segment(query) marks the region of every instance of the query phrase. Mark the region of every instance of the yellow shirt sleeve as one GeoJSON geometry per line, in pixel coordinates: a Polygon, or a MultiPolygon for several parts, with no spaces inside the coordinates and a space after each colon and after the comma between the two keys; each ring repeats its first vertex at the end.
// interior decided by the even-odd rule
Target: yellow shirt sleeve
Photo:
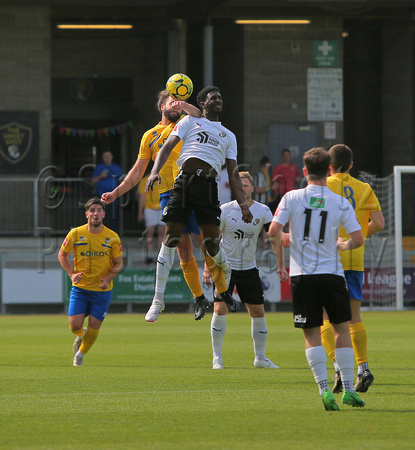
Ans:
{"type": "MultiPolygon", "coordinates": [[[[357,219],[361,227],[364,239],[366,239],[367,235],[370,218],[370,213],[376,211],[381,211],[381,206],[373,190],[370,185],[354,178],[347,173],[340,173],[330,176],[327,180],[327,185],[329,189],[337,194],[342,196],[350,202],[355,211],[357,219]]],[[[364,271],[364,257],[365,243],[357,249],[340,252],[340,259],[344,270],[349,270],[364,271]]],[[[339,234],[344,240],[348,240],[350,237],[342,227],[340,227],[339,234]]]]}

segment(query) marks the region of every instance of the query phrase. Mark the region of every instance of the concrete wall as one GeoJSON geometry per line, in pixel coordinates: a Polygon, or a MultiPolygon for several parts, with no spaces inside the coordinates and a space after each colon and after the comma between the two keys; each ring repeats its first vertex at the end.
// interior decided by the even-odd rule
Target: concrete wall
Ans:
{"type": "Polygon", "coordinates": [[[382,154],[384,171],[388,174],[393,172],[393,165],[415,165],[414,92],[414,36],[415,26],[413,20],[403,24],[388,24],[382,30],[382,112],[383,148],[382,154]]]}
{"type": "Polygon", "coordinates": [[[39,162],[40,168],[50,162],[51,144],[50,122],[51,118],[50,77],[51,62],[50,41],[50,17],[49,8],[35,7],[26,7],[12,8],[0,7],[0,58],[1,62],[0,81],[0,110],[7,111],[35,111],[39,112],[40,157],[39,162]]]}
{"type": "MultiPolygon", "coordinates": [[[[245,94],[245,161],[257,168],[259,158],[263,155],[268,155],[268,127],[270,123],[307,123],[307,68],[313,67],[313,40],[337,40],[339,48],[339,66],[342,67],[342,23],[341,19],[315,18],[310,25],[279,25],[245,26],[244,42],[245,50],[244,58],[245,64],[244,90],[245,94]]],[[[320,145],[325,146],[330,145],[335,142],[327,142],[324,138],[322,124],[320,124],[320,145]]],[[[337,123],[338,142],[343,139],[343,128],[342,123],[337,123]]]]}

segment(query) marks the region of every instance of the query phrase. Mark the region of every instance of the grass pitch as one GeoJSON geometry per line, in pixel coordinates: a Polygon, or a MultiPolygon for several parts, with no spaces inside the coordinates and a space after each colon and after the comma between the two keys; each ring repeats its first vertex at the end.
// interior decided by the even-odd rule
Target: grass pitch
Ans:
{"type": "MultiPolygon", "coordinates": [[[[211,370],[210,314],[197,323],[190,314],[162,314],[155,324],[145,323],[143,315],[108,315],[97,342],[85,358],[83,367],[72,367],[72,345],[74,337],[69,331],[66,316],[0,316],[1,363],[0,367],[0,448],[113,449],[117,448],[192,449],[321,448],[336,447],[344,449],[364,448],[387,449],[415,448],[415,311],[399,312],[365,312],[363,316],[368,331],[370,367],[375,376],[375,384],[362,396],[367,402],[366,408],[358,409],[340,405],[341,411],[326,413],[305,357],[302,332],[293,328],[291,313],[267,313],[268,334],[267,355],[281,370],[254,369],[249,315],[245,313],[229,314],[224,346],[224,370],[211,370]]],[[[334,372],[328,361],[329,377],[334,372]]]]}

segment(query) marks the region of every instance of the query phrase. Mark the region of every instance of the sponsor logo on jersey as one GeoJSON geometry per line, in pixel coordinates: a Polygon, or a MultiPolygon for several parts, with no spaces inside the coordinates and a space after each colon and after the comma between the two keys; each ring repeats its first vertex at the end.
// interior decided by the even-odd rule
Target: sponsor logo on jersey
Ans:
{"type": "Polygon", "coordinates": [[[62,246],[67,246],[68,242],[68,240],[69,239],[65,238],[62,244],[62,246]]]}
{"type": "Polygon", "coordinates": [[[203,131],[196,134],[198,135],[197,142],[204,144],[209,143],[209,144],[217,147],[219,144],[220,143],[218,139],[214,137],[203,131]]]}
{"type": "Polygon", "coordinates": [[[108,255],[108,251],[85,251],[87,252],[81,251],[80,254],[85,257],[89,257],[93,258],[98,257],[103,257],[108,255]]]}
{"type": "Polygon", "coordinates": [[[239,230],[234,231],[234,239],[239,239],[237,240],[244,239],[249,239],[253,238],[254,234],[253,232],[244,232],[243,230],[237,229],[239,230]]]}
{"type": "Polygon", "coordinates": [[[322,198],[311,197],[310,200],[310,207],[317,208],[324,208],[325,204],[325,200],[326,199],[322,198]]]}
{"type": "Polygon", "coordinates": [[[84,238],[83,236],[79,236],[81,237],[79,238],[81,241],[85,239],[84,238]]]}
{"type": "Polygon", "coordinates": [[[197,132],[198,138],[196,139],[199,143],[203,144],[207,143],[209,139],[209,137],[208,133],[204,132],[199,132],[198,134],[197,132]]]}

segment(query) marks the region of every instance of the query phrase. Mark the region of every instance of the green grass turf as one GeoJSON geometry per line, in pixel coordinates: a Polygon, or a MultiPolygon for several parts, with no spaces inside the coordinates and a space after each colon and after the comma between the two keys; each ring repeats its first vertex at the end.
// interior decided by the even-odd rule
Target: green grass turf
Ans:
{"type": "MultiPolygon", "coordinates": [[[[246,313],[230,314],[224,346],[224,370],[211,370],[210,314],[197,323],[190,314],[162,314],[156,323],[146,324],[143,315],[108,315],[97,342],[85,358],[84,367],[72,367],[72,349],[73,335],[69,332],[66,316],[0,316],[1,359],[0,364],[0,448],[56,448],[63,449],[102,448],[225,449],[288,448],[365,448],[386,449],[415,447],[415,311],[400,312],[367,312],[363,314],[369,337],[370,366],[375,376],[375,384],[362,396],[368,404],[362,409],[340,406],[341,412],[325,412],[305,356],[302,332],[293,328],[291,313],[267,313],[268,333],[267,356],[280,366],[280,370],[254,369],[249,317],[246,313]]],[[[328,361],[330,379],[333,371],[328,361]]]]}

